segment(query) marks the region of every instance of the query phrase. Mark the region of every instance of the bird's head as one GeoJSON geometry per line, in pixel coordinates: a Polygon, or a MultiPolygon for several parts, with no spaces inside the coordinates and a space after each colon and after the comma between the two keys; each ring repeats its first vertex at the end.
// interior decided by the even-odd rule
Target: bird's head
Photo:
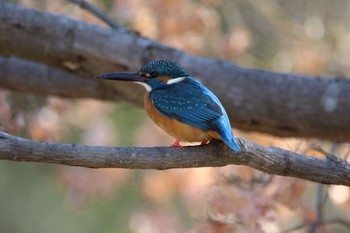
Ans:
{"type": "Polygon", "coordinates": [[[180,82],[184,79],[190,76],[182,68],[181,66],[176,63],[172,61],[166,60],[157,60],[149,63],[143,66],[140,70],[136,72],[118,73],[104,74],[96,76],[96,78],[115,80],[122,81],[131,81],[143,85],[146,89],[148,91],[159,88],[179,82],[180,82]]]}

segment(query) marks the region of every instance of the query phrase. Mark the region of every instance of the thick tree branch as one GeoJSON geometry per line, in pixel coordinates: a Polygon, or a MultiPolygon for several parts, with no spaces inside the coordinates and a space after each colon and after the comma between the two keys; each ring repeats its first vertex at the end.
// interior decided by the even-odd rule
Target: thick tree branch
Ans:
{"type": "MultiPolygon", "coordinates": [[[[179,62],[187,71],[200,79],[217,94],[225,106],[233,122],[233,126],[243,130],[253,130],[280,136],[309,137],[342,141],[350,141],[350,80],[309,77],[276,73],[240,67],[227,62],[193,56],[178,50],[167,47],[124,30],[111,30],[91,25],[68,18],[4,3],[0,3],[0,56],[12,55],[39,62],[61,69],[70,71],[80,76],[91,78],[98,73],[114,72],[129,69],[135,70],[150,60],[157,59],[170,59],[179,62]]],[[[115,95],[125,100],[140,104],[142,103],[142,90],[122,83],[103,82],[104,90],[111,95],[115,95]]]]}
{"type": "Polygon", "coordinates": [[[13,57],[0,57],[0,68],[1,72],[0,77],[1,82],[0,87],[15,91],[24,92],[41,95],[54,95],[62,97],[75,98],[92,98],[108,100],[118,100],[118,96],[105,91],[104,88],[98,80],[93,79],[83,78],[72,73],[56,69],[34,62],[24,60],[13,57]]]}
{"type": "Polygon", "coordinates": [[[117,168],[150,169],[188,168],[197,167],[218,167],[231,164],[244,165],[272,174],[294,177],[327,184],[333,184],[350,186],[350,163],[331,155],[324,159],[320,159],[306,156],[282,149],[270,147],[265,147],[239,139],[239,143],[243,151],[239,154],[235,153],[227,147],[222,142],[214,141],[209,144],[204,146],[188,147],[182,150],[177,148],[165,147],[143,148],[139,147],[114,147],[92,146],[69,144],[61,144],[37,142],[9,135],[4,133],[0,133],[0,159],[6,160],[51,163],[94,168],[117,168]]]}

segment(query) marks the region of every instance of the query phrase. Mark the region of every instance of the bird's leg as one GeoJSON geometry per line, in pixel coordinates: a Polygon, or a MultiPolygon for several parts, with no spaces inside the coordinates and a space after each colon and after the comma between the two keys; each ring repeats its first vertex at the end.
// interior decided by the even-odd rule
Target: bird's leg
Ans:
{"type": "Polygon", "coordinates": [[[175,139],[177,140],[172,144],[171,143],[171,147],[175,147],[178,148],[183,149],[183,145],[182,147],[179,142],[181,141],[179,139],[175,139]]]}

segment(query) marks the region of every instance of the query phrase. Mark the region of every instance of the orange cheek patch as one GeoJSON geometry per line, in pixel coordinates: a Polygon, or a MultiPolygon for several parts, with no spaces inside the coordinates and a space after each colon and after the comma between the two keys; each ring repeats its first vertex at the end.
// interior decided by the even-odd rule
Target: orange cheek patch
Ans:
{"type": "Polygon", "coordinates": [[[161,82],[166,83],[172,78],[169,76],[162,76],[157,78],[157,80],[158,78],[161,82]]]}

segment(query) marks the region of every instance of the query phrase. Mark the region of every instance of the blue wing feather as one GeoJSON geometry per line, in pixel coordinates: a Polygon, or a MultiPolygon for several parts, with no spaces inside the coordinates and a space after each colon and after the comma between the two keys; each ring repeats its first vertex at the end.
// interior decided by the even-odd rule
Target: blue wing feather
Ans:
{"type": "Polygon", "coordinates": [[[164,88],[153,90],[150,94],[152,102],[158,111],[165,115],[195,127],[205,130],[218,130],[218,126],[214,121],[223,115],[223,109],[220,103],[214,95],[207,89],[198,82],[190,78],[187,78],[181,82],[165,86],[164,88]],[[214,99],[211,95],[215,97],[214,99]]]}

